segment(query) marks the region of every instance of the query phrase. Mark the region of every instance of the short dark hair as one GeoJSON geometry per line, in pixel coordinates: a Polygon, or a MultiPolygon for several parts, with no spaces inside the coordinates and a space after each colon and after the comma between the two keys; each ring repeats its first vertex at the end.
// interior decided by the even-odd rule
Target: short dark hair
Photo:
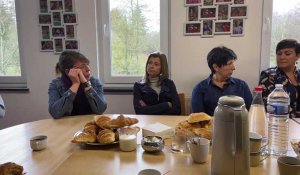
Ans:
{"type": "Polygon", "coordinates": [[[277,44],[276,49],[276,53],[280,50],[288,48],[294,48],[297,55],[298,54],[300,53],[300,44],[296,41],[298,40],[292,39],[285,39],[283,40],[282,40],[277,44]]]}
{"type": "Polygon", "coordinates": [[[82,61],[80,62],[88,63],[89,65],[89,60],[82,54],[76,51],[64,51],[60,54],[59,61],[56,65],[56,67],[55,69],[57,74],[65,74],[65,70],[70,69],[75,65],[77,61],[82,61]]]}
{"type": "Polygon", "coordinates": [[[233,50],[230,49],[224,46],[219,46],[221,47],[216,47],[211,50],[208,54],[207,57],[207,61],[208,65],[211,70],[212,73],[216,72],[215,71],[213,67],[213,64],[215,64],[219,67],[225,66],[229,60],[237,60],[237,57],[233,50]]]}

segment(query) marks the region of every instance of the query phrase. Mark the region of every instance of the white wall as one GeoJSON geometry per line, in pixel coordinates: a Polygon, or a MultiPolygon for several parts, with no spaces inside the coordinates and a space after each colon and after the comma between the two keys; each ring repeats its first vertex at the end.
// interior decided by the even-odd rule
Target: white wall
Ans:
{"type": "MultiPolygon", "coordinates": [[[[171,3],[171,68],[171,77],[175,81],[178,91],[186,93],[187,97],[191,95],[192,89],[195,84],[208,76],[210,71],[206,62],[206,55],[214,46],[224,45],[234,50],[238,56],[238,60],[235,65],[237,69],[233,76],[246,80],[251,89],[258,83],[260,56],[261,28],[262,18],[262,1],[248,1],[248,18],[245,22],[245,37],[216,36],[212,38],[201,38],[198,36],[183,36],[183,24],[186,20],[186,9],[183,4],[183,0],[172,0],[171,3]]],[[[55,76],[54,71],[54,67],[58,59],[58,55],[55,55],[51,52],[39,52],[39,37],[38,14],[39,13],[38,0],[17,0],[21,8],[20,14],[22,20],[21,33],[23,39],[21,45],[24,50],[22,59],[25,59],[28,85],[30,89],[30,93],[8,93],[2,92],[1,94],[5,101],[7,109],[7,114],[4,118],[0,119],[0,129],[14,125],[26,122],[49,118],[48,107],[48,96],[47,92],[49,83],[55,76]]],[[[77,36],[79,41],[80,51],[88,57],[91,61],[92,74],[96,74],[96,38],[94,0],[75,0],[76,12],[78,16],[77,36]]],[[[122,113],[127,114],[134,113],[132,102],[132,94],[115,94],[117,95],[106,94],[108,105],[107,113],[122,113]]]]}

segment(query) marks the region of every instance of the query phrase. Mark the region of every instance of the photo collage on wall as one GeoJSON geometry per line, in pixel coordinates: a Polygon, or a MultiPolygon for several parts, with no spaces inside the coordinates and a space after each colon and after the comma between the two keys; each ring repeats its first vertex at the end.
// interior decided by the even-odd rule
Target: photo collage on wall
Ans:
{"type": "Polygon", "coordinates": [[[79,43],[77,39],[76,32],[77,34],[76,28],[78,21],[77,15],[74,11],[74,0],[39,0],[40,13],[39,14],[40,38],[41,38],[40,45],[40,51],[47,52],[54,52],[55,54],[59,54],[65,50],[79,50],[79,43]]]}
{"type": "Polygon", "coordinates": [[[244,36],[244,29],[245,19],[247,19],[247,13],[248,9],[245,0],[184,0],[184,4],[186,8],[187,12],[187,21],[184,25],[184,35],[198,35],[202,37],[212,37],[216,35],[244,36]]]}

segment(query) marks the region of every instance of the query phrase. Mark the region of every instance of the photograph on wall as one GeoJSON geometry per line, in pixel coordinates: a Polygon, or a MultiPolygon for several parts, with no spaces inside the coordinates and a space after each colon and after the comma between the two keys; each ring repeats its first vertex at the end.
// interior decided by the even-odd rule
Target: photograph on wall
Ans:
{"type": "Polygon", "coordinates": [[[79,46],[78,45],[78,41],[76,40],[65,40],[65,49],[68,50],[78,50],[79,46]]]}
{"type": "Polygon", "coordinates": [[[199,15],[198,9],[199,11],[199,6],[189,6],[187,9],[188,12],[187,15],[188,13],[187,17],[187,21],[197,21],[199,20],[198,13],[199,15]]]}
{"type": "Polygon", "coordinates": [[[64,11],[67,12],[74,12],[74,5],[73,0],[64,0],[64,11]]]}
{"type": "Polygon", "coordinates": [[[201,20],[206,19],[216,19],[216,9],[217,11],[216,7],[203,7],[205,8],[200,8],[200,18],[201,20]]]}
{"type": "Polygon", "coordinates": [[[51,14],[39,14],[39,24],[51,24],[51,20],[52,22],[51,18],[51,14]]]}
{"type": "Polygon", "coordinates": [[[40,51],[47,52],[49,52],[52,51],[50,52],[54,51],[53,46],[53,40],[41,40],[40,45],[41,43],[40,47],[40,51]]]}
{"type": "Polygon", "coordinates": [[[56,50],[54,50],[56,54],[58,54],[62,52],[64,48],[63,45],[63,39],[59,38],[55,38],[57,39],[54,39],[54,49],[56,50]]]}
{"type": "Polygon", "coordinates": [[[186,6],[193,5],[201,5],[202,4],[202,0],[185,0],[185,4],[186,6]]]}
{"type": "Polygon", "coordinates": [[[40,0],[40,13],[48,13],[48,0],[40,0]]]}
{"type": "Polygon", "coordinates": [[[52,27],[52,37],[64,37],[65,35],[64,31],[64,27],[52,27]]]}
{"type": "Polygon", "coordinates": [[[77,22],[77,18],[75,13],[64,13],[63,16],[63,20],[65,24],[76,24],[77,22]]]}
{"type": "Polygon", "coordinates": [[[201,37],[213,37],[213,30],[214,32],[213,27],[213,20],[203,20],[202,23],[202,29],[201,33],[202,33],[201,37]]]}
{"type": "Polygon", "coordinates": [[[231,6],[230,15],[231,13],[230,17],[233,18],[246,18],[247,16],[247,6],[239,6],[233,5],[235,6],[231,6]]]}
{"type": "Polygon", "coordinates": [[[231,21],[215,21],[214,24],[214,34],[230,34],[231,32],[231,21]]]}
{"type": "Polygon", "coordinates": [[[215,4],[232,4],[233,2],[233,0],[215,0],[215,4]]]}
{"type": "Polygon", "coordinates": [[[228,20],[229,18],[229,5],[225,4],[226,5],[218,5],[218,20],[228,20]]]}
{"type": "Polygon", "coordinates": [[[214,2],[214,0],[203,0],[203,6],[212,6],[214,2]]]}
{"type": "Polygon", "coordinates": [[[245,0],[234,0],[234,4],[245,4],[245,0]]]}
{"type": "Polygon", "coordinates": [[[76,26],[74,25],[65,25],[65,35],[66,39],[75,39],[76,37],[76,26]]]}
{"type": "Polygon", "coordinates": [[[63,4],[62,0],[50,0],[50,10],[53,11],[62,11],[63,9],[63,4]]]}
{"type": "Polygon", "coordinates": [[[186,23],[184,26],[184,34],[187,35],[200,35],[201,33],[201,23],[199,22],[195,22],[193,23],[186,23]]]}
{"type": "Polygon", "coordinates": [[[44,40],[51,39],[51,26],[49,25],[44,25],[42,26],[41,27],[41,38],[44,40]]]}
{"type": "Polygon", "coordinates": [[[52,25],[55,26],[62,26],[62,17],[61,12],[52,12],[52,25]]]}
{"type": "Polygon", "coordinates": [[[244,34],[244,23],[243,19],[233,19],[232,26],[232,32],[231,36],[243,36],[244,34]]]}

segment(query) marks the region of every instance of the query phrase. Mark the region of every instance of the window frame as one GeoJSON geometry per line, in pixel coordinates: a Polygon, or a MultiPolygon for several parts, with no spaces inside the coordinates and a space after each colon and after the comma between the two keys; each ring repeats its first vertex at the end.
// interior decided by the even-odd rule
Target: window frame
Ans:
{"type": "Polygon", "coordinates": [[[260,68],[260,72],[265,69],[269,68],[270,64],[270,56],[271,42],[272,28],[272,24],[273,6],[273,0],[264,0],[263,3],[263,18],[262,22],[261,41],[261,51],[260,68]]]}
{"type": "MultiPolygon", "coordinates": [[[[111,55],[110,42],[111,44],[110,35],[110,24],[109,17],[110,13],[109,2],[108,0],[102,1],[95,0],[96,21],[97,39],[97,55],[98,75],[102,80],[105,87],[117,87],[115,88],[130,87],[135,82],[141,79],[141,76],[111,76],[110,71],[111,73],[111,55]]],[[[169,15],[170,9],[170,0],[160,0],[160,45],[161,51],[167,55],[169,67],[170,67],[169,50],[170,50],[169,41],[169,29],[170,23],[169,19],[170,13],[169,15]]]]}
{"type": "Polygon", "coordinates": [[[20,67],[21,75],[19,76],[0,76],[0,89],[27,89],[27,83],[25,69],[25,61],[23,57],[24,54],[23,49],[24,51],[22,44],[22,39],[21,35],[23,23],[20,16],[21,10],[20,12],[21,6],[21,2],[17,0],[14,0],[15,2],[16,23],[17,29],[18,41],[19,49],[19,53],[20,67]]]}

